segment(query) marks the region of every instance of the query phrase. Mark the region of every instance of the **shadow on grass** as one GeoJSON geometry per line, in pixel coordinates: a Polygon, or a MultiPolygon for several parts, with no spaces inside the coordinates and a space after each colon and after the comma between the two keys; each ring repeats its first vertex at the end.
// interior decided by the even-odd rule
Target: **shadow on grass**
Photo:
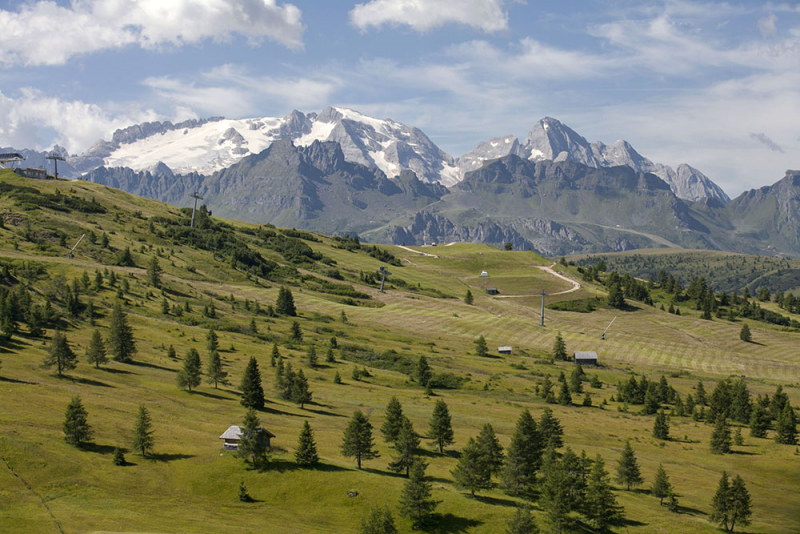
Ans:
{"type": "Polygon", "coordinates": [[[482,495],[476,495],[474,499],[485,504],[493,505],[498,506],[517,507],[519,504],[515,501],[510,499],[490,496],[482,495]]]}
{"type": "Polygon", "coordinates": [[[195,457],[195,455],[188,454],[172,453],[150,453],[146,458],[151,460],[165,463],[174,461],[179,460],[187,459],[195,457]]]}
{"type": "Polygon", "coordinates": [[[86,378],[72,377],[68,377],[64,377],[72,380],[72,381],[80,384],[96,386],[110,388],[114,388],[115,386],[99,381],[86,378]]]}
{"type": "Polygon", "coordinates": [[[10,378],[0,376],[0,382],[12,383],[17,384],[34,385],[37,383],[35,382],[29,382],[27,381],[10,378]]]}
{"type": "Polygon", "coordinates": [[[346,417],[346,416],[332,412],[324,410],[313,409],[306,407],[305,406],[304,410],[310,412],[320,415],[336,417],[346,417]]]}
{"type": "Polygon", "coordinates": [[[350,469],[331,464],[319,463],[314,466],[307,467],[298,465],[297,463],[286,460],[278,460],[269,462],[266,470],[282,472],[290,472],[304,470],[304,471],[325,472],[339,472],[350,471],[350,469]]]}
{"type": "Polygon", "coordinates": [[[685,514],[700,517],[707,516],[707,513],[697,509],[681,505],[679,505],[677,513],[681,514],[685,514]]]}
{"type": "Polygon", "coordinates": [[[94,443],[87,443],[82,446],[82,450],[89,452],[106,455],[107,454],[112,454],[116,447],[111,445],[105,445],[94,443]]]}
{"type": "Polygon", "coordinates": [[[274,408],[270,407],[269,405],[265,405],[265,407],[261,410],[257,410],[261,413],[266,413],[276,415],[281,415],[297,417],[308,418],[310,417],[307,415],[288,412],[274,408]]]}
{"type": "Polygon", "coordinates": [[[737,450],[731,450],[730,454],[738,455],[751,456],[759,455],[758,453],[754,452],[745,451],[737,450]]]}
{"type": "Polygon", "coordinates": [[[618,522],[618,525],[626,527],[637,527],[646,526],[649,524],[637,520],[625,518],[618,522]]]}
{"type": "Polygon", "coordinates": [[[191,394],[219,400],[236,400],[226,397],[212,393],[204,391],[196,390],[192,390],[191,394]]]}
{"type": "Polygon", "coordinates": [[[482,521],[460,517],[450,513],[445,514],[434,514],[429,521],[425,529],[426,532],[437,534],[446,534],[467,532],[483,524],[482,521]]]}
{"type": "Polygon", "coordinates": [[[5,340],[2,346],[0,346],[0,353],[8,353],[17,352],[23,349],[30,347],[32,343],[25,342],[18,338],[13,338],[9,340],[5,340]]]}
{"type": "Polygon", "coordinates": [[[406,479],[405,472],[399,473],[394,472],[386,470],[382,470],[371,468],[362,467],[361,471],[368,473],[384,476],[395,478],[406,479]]]}
{"type": "Polygon", "coordinates": [[[117,369],[108,367],[100,367],[99,370],[100,370],[107,373],[114,374],[133,375],[137,374],[130,371],[125,370],[121,369],[117,369]]]}
{"type": "Polygon", "coordinates": [[[150,363],[138,361],[126,362],[131,365],[136,366],[150,368],[164,371],[173,372],[177,372],[176,370],[150,363]]]}

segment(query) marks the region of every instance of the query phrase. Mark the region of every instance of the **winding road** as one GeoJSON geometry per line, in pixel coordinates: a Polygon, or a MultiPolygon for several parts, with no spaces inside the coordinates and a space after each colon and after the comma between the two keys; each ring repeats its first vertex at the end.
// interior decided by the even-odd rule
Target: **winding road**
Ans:
{"type": "MultiPolygon", "coordinates": [[[[582,288],[580,283],[557,272],[552,268],[557,264],[554,263],[549,266],[537,266],[535,267],[549,274],[568,282],[572,284],[572,288],[558,292],[549,294],[546,296],[552,296],[565,294],[575,292],[582,288]]],[[[525,297],[538,296],[538,293],[533,295],[498,295],[494,298],[521,298],[525,297]]]]}

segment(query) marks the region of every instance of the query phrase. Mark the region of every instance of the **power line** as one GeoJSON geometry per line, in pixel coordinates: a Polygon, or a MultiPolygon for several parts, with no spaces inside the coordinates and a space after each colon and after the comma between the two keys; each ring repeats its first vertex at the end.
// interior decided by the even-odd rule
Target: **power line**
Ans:
{"type": "Polygon", "coordinates": [[[199,194],[196,190],[190,197],[195,199],[191,222],[191,228],[193,228],[195,223],[195,215],[197,207],[197,201],[199,200],[203,200],[203,197],[199,196],[199,194]]]}
{"type": "Polygon", "coordinates": [[[58,166],[57,168],[58,161],[67,161],[63,157],[57,154],[54,153],[44,158],[49,160],[53,160],[54,164],[54,174],[56,181],[58,178],[58,166]]]}

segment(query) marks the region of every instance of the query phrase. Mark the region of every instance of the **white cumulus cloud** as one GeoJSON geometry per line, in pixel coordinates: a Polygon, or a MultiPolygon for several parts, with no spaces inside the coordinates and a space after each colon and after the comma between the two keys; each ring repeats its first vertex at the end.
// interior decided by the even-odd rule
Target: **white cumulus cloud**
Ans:
{"type": "Polygon", "coordinates": [[[78,55],[135,45],[148,49],[197,43],[205,39],[220,41],[228,40],[234,35],[243,35],[254,45],[265,39],[273,40],[291,49],[303,49],[302,38],[304,27],[301,21],[301,11],[292,4],[278,4],[273,0],[74,0],[67,8],[49,0],[22,4],[17,11],[0,10],[0,63],[7,65],[61,65],[78,55]]]}
{"type": "Polygon", "coordinates": [[[386,25],[406,25],[419,32],[424,32],[446,24],[453,23],[465,25],[488,32],[497,32],[508,28],[508,15],[504,8],[505,0],[373,0],[356,6],[350,12],[351,23],[361,30],[386,25]]]}

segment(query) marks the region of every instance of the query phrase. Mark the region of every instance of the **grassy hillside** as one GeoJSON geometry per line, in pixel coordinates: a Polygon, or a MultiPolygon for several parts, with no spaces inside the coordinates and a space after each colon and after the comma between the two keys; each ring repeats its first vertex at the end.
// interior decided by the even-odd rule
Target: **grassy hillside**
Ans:
{"type": "MultiPolygon", "coordinates": [[[[35,306],[50,304],[57,316],[40,337],[31,335],[27,324],[0,347],[0,532],[203,532],[228,530],[288,532],[354,532],[371,505],[389,504],[403,533],[411,531],[411,521],[397,517],[397,504],[405,479],[386,470],[394,453],[379,436],[387,401],[396,395],[419,435],[426,433],[435,401],[445,399],[452,415],[456,442],[443,456],[424,438],[422,453],[438,504],[431,532],[501,532],[521,501],[496,487],[473,498],[453,484],[458,451],[489,422],[506,448],[521,410],[529,408],[537,421],[547,404],[535,393],[544,379],[573,371],[572,363],[551,361],[549,354],[558,331],[570,350],[597,350],[602,367],[586,370],[602,380],[602,389],[583,384],[595,407],[549,405],[565,429],[565,446],[593,457],[600,453],[612,473],[626,439],[631,439],[647,483],[638,491],[614,490],[627,518],[616,530],[634,532],[713,532],[710,501],[723,470],[742,475],[752,495],[754,516],[748,532],[798,532],[800,475],[797,448],[745,435],[745,443],[726,456],[709,453],[710,424],[687,417],[671,417],[671,441],[652,438],[653,416],[638,415],[639,408],[612,401],[618,382],[643,374],[656,381],[663,374],[683,398],[703,379],[710,394],[716,380],[745,375],[752,396],[770,394],[781,384],[795,407],[800,403],[800,333],[750,321],[754,344],[738,340],[742,321],[702,321],[695,310],[676,316],[639,303],[626,312],[603,308],[589,314],[547,310],[545,327],[538,327],[541,288],[554,295],[547,302],[606,296],[603,287],[589,283],[568,294],[571,284],[539,268],[552,263],[531,252],[506,252],[489,246],[461,244],[421,248],[381,247],[371,254],[328,237],[200,217],[197,231],[188,231],[189,212],[87,182],[33,182],[0,170],[0,266],[7,268],[2,287],[28,286],[35,306]],[[260,422],[276,436],[268,468],[256,472],[221,446],[218,435],[244,418],[238,387],[249,357],[257,357],[268,401],[260,422]],[[132,364],[111,362],[96,370],[83,357],[95,327],[106,338],[113,304],[123,301],[139,349],[132,364]],[[230,384],[216,388],[204,383],[191,394],[177,388],[175,377],[189,348],[197,348],[206,366],[206,333],[215,328],[230,384]],[[366,462],[362,471],[340,453],[343,429],[356,408],[370,414],[380,458],[366,462]],[[269,355],[275,342],[284,358],[308,377],[314,400],[303,408],[277,397],[269,355]],[[80,394],[94,431],[94,444],[81,451],[65,443],[62,427],[66,405],[75,394],[80,394]],[[63,329],[80,362],[62,378],[41,366],[56,325],[63,329]],[[155,453],[146,458],[129,449],[136,410],[143,402],[153,414],[155,453]],[[460,387],[425,392],[406,372],[426,355],[436,374],[450,373],[462,379],[460,387]],[[317,469],[300,469],[294,462],[294,449],[304,420],[313,427],[322,463],[317,469]],[[661,462],[680,496],[681,513],[671,513],[646,492],[661,462]],[[106,270],[118,277],[117,285],[79,291],[80,308],[73,316],[65,303],[65,285],[106,270]],[[293,291],[298,317],[267,315],[282,285],[293,291]],[[336,363],[307,366],[306,353],[313,344],[323,363],[332,336],[337,338],[336,363]],[[385,294],[379,293],[370,275],[392,258],[380,250],[395,257],[385,294]],[[163,269],[163,291],[148,284],[146,267],[155,255],[163,269]],[[473,341],[481,334],[488,340],[491,357],[477,357],[473,341]],[[129,465],[117,468],[110,459],[114,447],[124,447],[129,465]],[[239,503],[236,490],[243,480],[256,503],[239,503]],[[289,338],[294,319],[305,333],[301,343],[289,338]],[[355,364],[372,375],[359,381],[350,378],[355,364]],[[513,345],[514,355],[499,357],[494,353],[499,345],[513,345]],[[135,265],[115,265],[128,247],[135,265]],[[87,234],[70,260],[65,255],[82,234],[87,234]],[[85,310],[93,303],[96,326],[90,325],[85,310]],[[472,306],[462,302],[468,288],[476,298],[472,306]],[[617,316],[605,342],[599,334],[617,316]],[[498,297],[486,295],[488,285],[501,289],[498,297]],[[213,302],[216,318],[202,313],[213,302]],[[167,356],[170,344],[177,350],[177,360],[167,356]],[[332,381],[338,371],[344,383],[332,381]]],[[[580,280],[575,267],[556,267],[569,278],[580,280]]],[[[534,500],[534,513],[543,527],[544,515],[534,500]]]]}

